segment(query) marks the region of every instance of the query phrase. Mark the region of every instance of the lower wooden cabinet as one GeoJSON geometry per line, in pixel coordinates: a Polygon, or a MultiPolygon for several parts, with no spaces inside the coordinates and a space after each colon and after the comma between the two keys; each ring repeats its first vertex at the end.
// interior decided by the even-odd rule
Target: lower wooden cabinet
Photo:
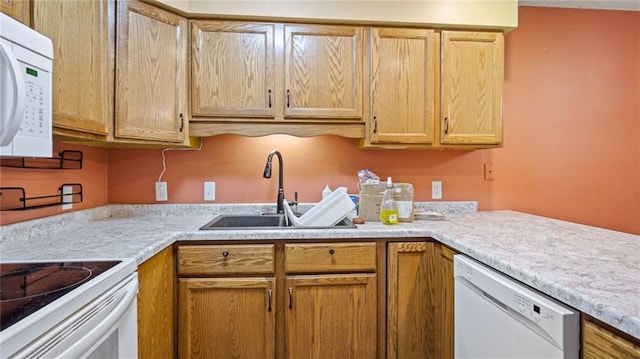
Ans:
{"type": "Polygon", "coordinates": [[[640,359],[640,340],[634,339],[608,329],[591,319],[583,316],[582,325],[582,359],[600,359],[604,358],[623,359],[640,359]]]}
{"type": "Polygon", "coordinates": [[[376,242],[340,243],[277,243],[265,244],[179,245],[177,249],[178,293],[178,357],[186,358],[377,358],[377,303],[376,242]]]}
{"type": "Polygon", "coordinates": [[[376,358],[376,273],[363,273],[361,274],[343,274],[288,276],[286,280],[288,291],[288,301],[286,311],[286,358],[376,358]]]}
{"type": "Polygon", "coordinates": [[[179,353],[180,358],[275,358],[275,304],[274,299],[275,277],[265,278],[179,278],[179,353]]]}
{"type": "Polygon", "coordinates": [[[429,268],[430,255],[435,245],[434,242],[410,242],[388,243],[387,250],[387,336],[386,358],[435,358],[435,344],[429,330],[434,320],[433,294],[430,290],[435,286],[430,285],[429,268]]]}
{"type": "Polygon", "coordinates": [[[444,359],[454,359],[454,290],[453,257],[456,253],[446,246],[435,242],[430,255],[430,272],[433,278],[433,286],[430,291],[434,296],[432,304],[435,307],[433,324],[430,329],[431,334],[434,338],[436,357],[444,359]]]}
{"type": "Polygon", "coordinates": [[[138,310],[138,358],[173,358],[175,354],[175,327],[174,323],[175,301],[175,263],[173,247],[168,247],[143,263],[138,267],[139,287],[137,306],[138,310]]]}

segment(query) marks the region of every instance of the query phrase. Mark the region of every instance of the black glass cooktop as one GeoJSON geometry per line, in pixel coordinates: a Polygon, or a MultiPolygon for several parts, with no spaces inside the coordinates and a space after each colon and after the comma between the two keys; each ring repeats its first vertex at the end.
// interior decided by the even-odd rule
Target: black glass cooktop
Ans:
{"type": "Polygon", "coordinates": [[[52,302],[86,282],[99,275],[120,262],[121,261],[84,261],[80,262],[17,263],[0,263],[0,330],[3,330],[52,302]]]}

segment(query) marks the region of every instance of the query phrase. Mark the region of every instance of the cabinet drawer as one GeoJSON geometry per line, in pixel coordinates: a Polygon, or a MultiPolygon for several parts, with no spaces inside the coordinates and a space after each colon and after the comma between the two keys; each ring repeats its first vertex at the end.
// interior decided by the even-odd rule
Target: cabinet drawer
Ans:
{"type": "Polygon", "coordinates": [[[178,274],[182,276],[189,275],[218,275],[241,274],[274,274],[274,244],[265,244],[263,245],[205,245],[179,246],[177,254],[178,268],[178,274]]]}
{"type": "Polygon", "coordinates": [[[321,273],[344,272],[374,272],[376,269],[376,247],[375,243],[328,243],[324,244],[285,244],[285,271],[288,273],[321,273]]]}

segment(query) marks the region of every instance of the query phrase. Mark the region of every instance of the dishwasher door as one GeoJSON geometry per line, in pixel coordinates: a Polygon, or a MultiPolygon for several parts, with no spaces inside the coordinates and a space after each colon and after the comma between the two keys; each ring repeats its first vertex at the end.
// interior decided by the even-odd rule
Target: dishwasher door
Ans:
{"type": "Polygon", "coordinates": [[[454,259],[455,295],[455,358],[506,358],[510,359],[519,358],[579,358],[579,313],[572,309],[464,255],[455,255],[454,259]]]}

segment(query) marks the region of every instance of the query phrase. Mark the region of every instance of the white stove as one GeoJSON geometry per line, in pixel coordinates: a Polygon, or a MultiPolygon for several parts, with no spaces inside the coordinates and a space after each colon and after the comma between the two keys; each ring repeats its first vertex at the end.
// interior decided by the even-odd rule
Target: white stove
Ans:
{"type": "Polygon", "coordinates": [[[138,284],[135,261],[131,259],[121,260],[73,260],[42,262],[0,263],[0,358],[48,358],[53,357],[76,358],[94,357],[123,358],[137,358],[137,299],[138,284]]]}

